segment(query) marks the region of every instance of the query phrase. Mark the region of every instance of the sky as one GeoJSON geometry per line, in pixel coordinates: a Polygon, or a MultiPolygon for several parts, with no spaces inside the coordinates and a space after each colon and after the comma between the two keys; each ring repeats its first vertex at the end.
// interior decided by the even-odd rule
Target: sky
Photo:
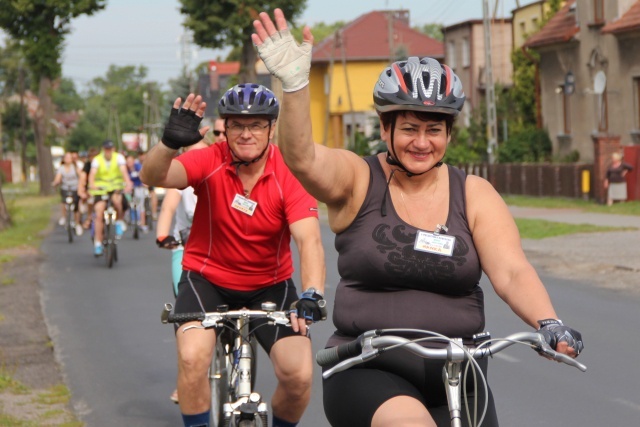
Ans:
{"type": "MultiPolygon", "coordinates": [[[[183,16],[179,12],[179,0],[108,0],[106,8],[93,15],[76,18],[72,23],[72,32],[67,38],[62,60],[63,76],[73,79],[79,92],[94,78],[104,76],[110,65],[145,65],[148,69],[148,79],[166,85],[169,79],[179,76],[184,62],[180,54],[183,16]]],[[[307,7],[298,23],[312,25],[319,22],[349,21],[373,10],[396,9],[409,9],[411,26],[434,22],[448,25],[467,20],[482,18],[482,0],[307,0],[307,7]]],[[[187,54],[190,69],[201,62],[226,56],[227,51],[202,49],[192,44],[191,54],[187,54]]],[[[509,16],[516,5],[516,0],[498,0],[498,16],[509,16]]],[[[534,0],[520,0],[520,5],[531,4],[534,0]]],[[[492,10],[496,0],[490,0],[492,10]]]]}

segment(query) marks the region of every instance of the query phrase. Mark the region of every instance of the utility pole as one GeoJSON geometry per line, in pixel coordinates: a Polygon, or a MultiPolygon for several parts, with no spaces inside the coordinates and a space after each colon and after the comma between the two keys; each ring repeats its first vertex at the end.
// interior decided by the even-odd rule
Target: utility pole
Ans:
{"type": "Polygon", "coordinates": [[[189,88],[189,92],[192,93],[194,92],[194,86],[192,73],[190,68],[191,58],[195,53],[192,48],[192,43],[193,41],[191,31],[190,33],[186,28],[183,33],[179,38],[180,44],[180,48],[179,55],[182,62],[184,75],[188,77],[189,88]]]}
{"type": "Polygon", "coordinates": [[[497,124],[495,98],[495,89],[492,68],[491,43],[491,23],[489,13],[489,0],[483,0],[483,21],[484,33],[485,55],[485,97],[487,113],[487,137],[488,143],[487,150],[490,164],[494,164],[496,160],[497,142],[497,124]]]}

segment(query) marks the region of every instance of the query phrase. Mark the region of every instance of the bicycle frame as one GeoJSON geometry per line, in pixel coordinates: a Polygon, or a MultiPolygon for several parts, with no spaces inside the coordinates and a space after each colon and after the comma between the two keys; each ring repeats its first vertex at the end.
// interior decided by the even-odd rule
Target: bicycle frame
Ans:
{"type": "Polygon", "coordinates": [[[227,398],[231,400],[222,404],[223,426],[234,425],[241,420],[253,420],[257,414],[263,427],[268,427],[268,408],[266,402],[262,402],[262,396],[254,390],[254,376],[256,356],[256,348],[252,341],[252,333],[249,329],[251,319],[247,318],[239,318],[235,320],[233,342],[231,346],[227,345],[228,351],[226,355],[229,359],[230,373],[229,377],[227,398]]]}
{"type": "Polygon", "coordinates": [[[68,242],[71,243],[73,242],[73,238],[74,230],[72,224],[74,223],[73,219],[75,218],[75,206],[73,194],[73,191],[65,190],[64,194],[65,194],[66,223],[65,229],[68,235],[68,242]]]}
{"type": "Polygon", "coordinates": [[[114,261],[117,261],[117,239],[115,231],[115,226],[117,218],[117,213],[112,201],[112,194],[98,196],[97,201],[106,201],[106,206],[103,215],[103,245],[105,253],[105,260],[109,269],[113,266],[114,261]]]}
{"type": "MultiPolygon", "coordinates": [[[[462,380],[463,364],[467,360],[475,364],[475,359],[482,359],[497,353],[516,343],[527,344],[544,356],[573,366],[584,372],[588,368],[567,355],[558,353],[549,347],[542,335],[536,332],[525,332],[513,334],[505,338],[497,340],[488,340],[488,334],[480,334],[474,337],[474,341],[480,344],[475,349],[463,345],[462,339],[456,338],[452,339],[433,332],[409,329],[370,330],[363,334],[355,341],[318,352],[316,357],[317,363],[321,366],[333,366],[322,373],[324,379],[328,378],[335,373],[345,370],[353,366],[372,359],[393,348],[401,348],[423,358],[444,360],[443,377],[448,402],[451,421],[451,427],[462,427],[461,387],[465,385],[462,380]],[[413,340],[394,335],[381,335],[385,333],[396,333],[398,332],[431,334],[429,338],[421,340],[447,340],[447,347],[437,349],[424,347],[413,340]],[[493,341],[497,341],[489,345],[493,341]]],[[[482,423],[488,402],[486,381],[482,380],[485,388],[485,410],[480,418],[478,426],[482,423]]]]}
{"type": "Polygon", "coordinates": [[[201,325],[188,326],[184,331],[193,328],[218,328],[216,347],[209,374],[212,389],[211,426],[268,427],[268,404],[262,401],[262,396],[254,390],[256,351],[253,340],[254,332],[250,327],[252,320],[267,319],[267,323],[273,325],[289,325],[288,313],[275,311],[275,303],[262,303],[262,310],[251,310],[245,309],[228,311],[226,306],[221,306],[219,312],[203,313],[188,313],[174,314],[172,304],[165,304],[161,319],[163,323],[185,323],[191,321],[200,321],[201,325]]]}

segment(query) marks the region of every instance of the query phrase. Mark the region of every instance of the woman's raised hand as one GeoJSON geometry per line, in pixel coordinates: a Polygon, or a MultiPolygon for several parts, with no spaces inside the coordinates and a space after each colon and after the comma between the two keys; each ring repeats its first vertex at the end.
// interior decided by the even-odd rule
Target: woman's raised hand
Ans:
{"type": "Polygon", "coordinates": [[[313,45],[313,37],[308,25],[303,28],[303,43],[299,46],[289,31],[285,17],[281,9],[277,8],[274,12],[275,25],[267,13],[262,11],[259,15],[260,19],[253,22],[255,31],[252,35],[252,40],[258,50],[258,54],[271,74],[281,80],[284,92],[293,92],[301,89],[308,85],[311,60],[311,52],[313,45]]]}

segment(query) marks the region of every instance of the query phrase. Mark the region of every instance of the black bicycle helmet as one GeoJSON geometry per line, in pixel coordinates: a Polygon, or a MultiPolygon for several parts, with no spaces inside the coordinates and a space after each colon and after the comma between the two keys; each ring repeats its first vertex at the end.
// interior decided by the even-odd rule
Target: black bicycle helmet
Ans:
{"type": "Polygon", "coordinates": [[[220,117],[225,119],[232,115],[257,115],[266,116],[269,120],[277,119],[279,112],[279,104],[277,99],[272,91],[262,85],[250,83],[236,85],[229,89],[221,98],[218,105],[218,109],[220,117]]]}
{"type": "Polygon", "coordinates": [[[460,79],[449,67],[432,58],[427,57],[420,59],[416,57],[410,57],[406,60],[394,62],[381,73],[373,91],[375,109],[379,112],[384,112],[402,110],[443,113],[455,116],[460,112],[464,104],[465,97],[460,79]]]}

